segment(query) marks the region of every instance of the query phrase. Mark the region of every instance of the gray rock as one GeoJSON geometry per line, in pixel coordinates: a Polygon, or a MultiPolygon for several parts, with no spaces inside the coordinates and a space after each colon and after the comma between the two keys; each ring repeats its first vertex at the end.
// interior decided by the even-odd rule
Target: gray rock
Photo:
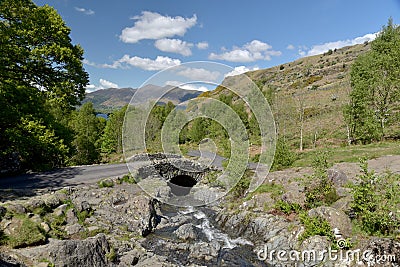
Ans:
{"type": "Polygon", "coordinates": [[[303,266],[307,267],[311,266],[328,266],[326,262],[328,260],[326,253],[325,254],[322,252],[329,250],[327,249],[331,246],[328,240],[325,236],[311,236],[302,242],[301,246],[299,251],[303,252],[308,251],[313,252],[309,254],[303,254],[305,255],[303,263],[303,266]],[[325,262],[323,265],[320,265],[324,262],[325,262]],[[314,253],[315,251],[315,254],[311,254],[314,253]]]}
{"type": "Polygon", "coordinates": [[[296,203],[302,206],[304,206],[306,202],[306,197],[304,191],[304,187],[302,186],[297,182],[293,182],[284,187],[286,192],[281,196],[281,198],[282,200],[287,202],[290,203],[296,203]]]}
{"type": "Polygon", "coordinates": [[[198,238],[197,228],[194,227],[193,224],[189,223],[181,226],[176,230],[174,232],[177,236],[180,239],[186,241],[190,240],[194,240],[198,238]]]}
{"type": "Polygon", "coordinates": [[[65,267],[72,266],[103,267],[110,266],[114,265],[107,259],[106,254],[110,252],[110,246],[104,234],[98,234],[97,236],[83,240],[71,240],[57,241],[49,244],[47,248],[50,261],[54,263],[55,266],[65,267]]]}
{"type": "Polygon", "coordinates": [[[209,243],[203,242],[200,242],[193,244],[189,249],[190,252],[189,257],[201,260],[209,261],[216,258],[218,255],[219,251],[221,248],[219,244],[220,243],[215,242],[209,243]]]}
{"type": "Polygon", "coordinates": [[[40,225],[45,232],[48,233],[50,231],[50,227],[49,226],[46,222],[42,222],[41,224],[40,222],[40,225]]]}
{"type": "Polygon", "coordinates": [[[1,206],[0,207],[0,222],[6,213],[7,211],[7,209],[5,207],[1,206]]]}
{"type": "Polygon", "coordinates": [[[137,203],[138,205],[138,209],[140,213],[140,221],[141,235],[144,237],[151,233],[153,231],[160,221],[160,216],[157,214],[156,209],[158,206],[158,201],[154,199],[143,198],[139,198],[137,203]]]}
{"type": "Polygon", "coordinates": [[[347,176],[343,171],[336,169],[329,169],[328,172],[328,177],[335,185],[339,187],[343,187],[345,185],[349,182],[349,178],[347,176]]]}
{"type": "Polygon", "coordinates": [[[363,259],[364,263],[370,266],[384,266],[384,267],[400,266],[400,242],[394,240],[389,238],[373,238],[368,241],[366,246],[362,249],[368,254],[365,255],[367,259],[363,259]],[[382,261],[377,262],[378,258],[382,261]]]}
{"type": "Polygon", "coordinates": [[[72,225],[68,225],[65,227],[65,231],[66,231],[68,235],[73,235],[78,233],[82,231],[83,231],[83,227],[80,224],[76,223],[72,225]]]}
{"type": "Polygon", "coordinates": [[[78,218],[77,217],[74,209],[71,209],[67,210],[66,214],[66,218],[67,224],[73,224],[78,222],[78,218]]]}
{"type": "Polygon", "coordinates": [[[340,234],[344,236],[346,238],[351,236],[352,232],[352,226],[351,221],[347,215],[344,212],[331,207],[329,207],[321,206],[310,210],[308,213],[309,216],[314,217],[319,216],[327,220],[333,229],[338,229],[340,234]]]}
{"type": "Polygon", "coordinates": [[[14,204],[10,204],[7,206],[7,210],[11,212],[19,214],[23,214],[27,212],[26,208],[22,205],[18,203],[12,203],[14,204]]]}
{"type": "Polygon", "coordinates": [[[68,204],[63,204],[59,206],[53,211],[53,214],[56,216],[61,216],[65,214],[68,206],[68,204]]]}

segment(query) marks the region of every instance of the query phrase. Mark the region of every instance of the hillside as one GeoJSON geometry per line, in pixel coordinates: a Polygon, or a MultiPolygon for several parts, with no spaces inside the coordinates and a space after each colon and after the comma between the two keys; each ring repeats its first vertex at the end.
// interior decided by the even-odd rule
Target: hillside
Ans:
{"type": "MultiPolygon", "coordinates": [[[[130,102],[137,89],[129,88],[109,88],[95,91],[87,94],[85,99],[82,103],[90,101],[92,102],[96,110],[109,109],[113,109],[122,107],[130,102]]],[[[201,92],[192,90],[187,90],[179,88],[173,88],[169,86],[162,87],[153,85],[147,85],[142,88],[140,97],[135,97],[136,102],[144,103],[150,101],[157,101],[156,96],[160,95],[163,93],[167,92],[163,98],[158,102],[166,103],[169,101],[173,102],[174,104],[178,104],[190,99],[197,97],[201,92]]]]}
{"type": "MultiPolygon", "coordinates": [[[[349,102],[350,82],[350,67],[359,54],[369,51],[370,45],[366,43],[342,48],[319,55],[301,58],[295,61],[270,68],[245,73],[259,86],[270,103],[274,116],[279,136],[285,138],[293,148],[299,149],[300,145],[300,132],[303,125],[303,149],[321,146],[336,146],[346,143],[347,131],[343,116],[343,105],[349,102]]],[[[217,98],[222,94],[228,94],[227,90],[219,86],[215,91],[203,93],[202,96],[209,96],[217,98]]]]}

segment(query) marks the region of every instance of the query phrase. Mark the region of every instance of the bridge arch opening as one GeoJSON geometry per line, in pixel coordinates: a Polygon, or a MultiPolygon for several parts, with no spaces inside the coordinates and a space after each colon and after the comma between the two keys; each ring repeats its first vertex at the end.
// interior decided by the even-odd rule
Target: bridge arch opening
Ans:
{"type": "Polygon", "coordinates": [[[173,194],[177,196],[181,196],[189,194],[190,191],[193,186],[196,185],[197,181],[192,177],[188,175],[179,175],[175,176],[170,180],[168,184],[171,189],[172,194],[173,194]]]}

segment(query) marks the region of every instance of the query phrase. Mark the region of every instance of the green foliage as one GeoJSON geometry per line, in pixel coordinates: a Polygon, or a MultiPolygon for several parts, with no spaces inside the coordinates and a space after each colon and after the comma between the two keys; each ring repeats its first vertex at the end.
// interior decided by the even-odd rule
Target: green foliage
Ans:
{"type": "Polygon", "coordinates": [[[127,105],[119,110],[115,111],[110,115],[108,120],[104,129],[104,133],[102,137],[101,152],[107,155],[114,153],[122,153],[122,132],[124,120],[125,113],[127,109],[127,105]]]}
{"type": "Polygon", "coordinates": [[[384,138],[386,133],[386,127],[392,123],[397,123],[395,116],[395,110],[399,107],[400,93],[400,63],[398,59],[400,56],[400,27],[394,25],[392,19],[389,19],[388,25],[383,27],[377,38],[371,43],[371,50],[357,58],[351,68],[351,82],[352,90],[350,94],[350,104],[345,107],[344,111],[353,141],[365,143],[384,138]]]}
{"type": "Polygon", "coordinates": [[[400,198],[398,193],[400,192],[400,175],[395,175],[390,173],[382,176],[377,176],[373,171],[369,171],[367,164],[365,161],[361,163],[362,174],[358,178],[360,179],[360,183],[352,186],[353,201],[351,207],[356,216],[355,219],[360,225],[362,230],[371,235],[390,235],[400,228],[400,213],[399,209],[400,205],[400,198]]]}
{"type": "Polygon", "coordinates": [[[329,154],[328,152],[325,152],[316,154],[313,163],[314,174],[306,178],[305,182],[306,208],[311,209],[323,205],[330,205],[340,198],[337,194],[336,189],[332,181],[328,177],[327,171],[331,164],[327,161],[329,154]]]}
{"type": "Polygon", "coordinates": [[[317,235],[322,236],[326,236],[330,241],[335,242],[335,237],[328,221],[323,218],[318,216],[314,217],[311,217],[305,212],[301,213],[300,213],[299,217],[300,221],[304,226],[304,232],[300,235],[299,239],[300,243],[309,237],[317,235]]]}
{"type": "Polygon", "coordinates": [[[89,164],[98,163],[100,160],[100,137],[104,127],[104,123],[101,118],[96,117],[92,102],[87,102],[82,106],[78,112],[76,112],[71,121],[71,125],[75,132],[75,138],[73,144],[75,152],[73,157],[71,159],[72,164],[89,164]]]}
{"type": "Polygon", "coordinates": [[[0,230],[0,245],[6,244],[8,240],[8,239],[7,235],[2,231],[4,230],[0,230]]]}
{"type": "Polygon", "coordinates": [[[106,253],[106,257],[109,261],[114,262],[117,258],[117,254],[114,247],[111,247],[110,252],[106,253]]]}
{"type": "Polygon", "coordinates": [[[8,245],[13,248],[19,248],[36,245],[42,244],[46,241],[46,237],[43,231],[38,224],[34,222],[27,218],[22,218],[20,224],[16,230],[14,235],[9,236],[7,242],[8,245]]]}
{"type": "Polygon", "coordinates": [[[245,196],[246,193],[248,188],[249,188],[251,180],[250,178],[252,175],[251,171],[247,170],[246,170],[242,177],[240,179],[235,186],[231,189],[230,194],[233,199],[237,199],[242,197],[245,196]]]}
{"type": "Polygon", "coordinates": [[[280,200],[278,200],[275,204],[275,208],[280,211],[288,215],[292,213],[299,213],[302,209],[301,205],[300,205],[297,203],[291,203],[286,201],[280,200]]]}
{"type": "Polygon", "coordinates": [[[272,166],[272,170],[279,170],[292,166],[292,165],[296,159],[296,154],[291,150],[289,146],[283,138],[278,138],[276,145],[276,147],[273,165],[272,166]]]}
{"type": "Polygon", "coordinates": [[[104,180],[100,180],[98,183],[99,188],[103,188],[112,187],[114,186],[114,182],[110,179],[102,179],[104,180]]]}
{"type": "Polygon", "coordinates": [[[69,36],[70,30],[54,9],[47,5],[39,7],[29,0],[5,0],[0,2],[0,138],[0,160],[16,152],[21,159],[23,168],[37,170],[63,165],[69,152],[68,147],[71,136],[65,121],[59,120],[60,116],[67,117],[72,109],[83,99],[88,81],[88,75],[82,67],[83,51],[79,46],[71,44],[71,40],[69,36]]]}
{"type": "Polygon", "coordinates": [[[121,178],[117,178],[116,182],[117,184],[121,184],[125,182],[125,183],[132,184],[136,184],[136,182],[135,178],[131,175],[127,175],[129,174],[125,175],[121,178]]]}

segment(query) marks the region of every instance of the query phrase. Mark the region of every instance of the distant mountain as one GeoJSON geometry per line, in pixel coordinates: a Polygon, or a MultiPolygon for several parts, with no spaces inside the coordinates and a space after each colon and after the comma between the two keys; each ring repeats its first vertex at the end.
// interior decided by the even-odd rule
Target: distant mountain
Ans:
{"type": "Polygon", "coordinates": [[[119,108],[129,103],[135,93],[138,92],[134,99],[135,104],[142,104],[151,101],[157,101],[163,103],[170,101],[175,104],[178,104],[198,96],[202,92],[194,90],[188,90],[176,87],[168,86],[163,87],[154,85],[146,85],[141,90],[137,91],[137,89],[131,88],[115,88],[101,89],[87,94],[82,104],[89,101],[93,103],[95,109],[99,110],[106,109],[112,109],[119,108]],[[164,96],[158,101],[159,96],[164,96]]]}

